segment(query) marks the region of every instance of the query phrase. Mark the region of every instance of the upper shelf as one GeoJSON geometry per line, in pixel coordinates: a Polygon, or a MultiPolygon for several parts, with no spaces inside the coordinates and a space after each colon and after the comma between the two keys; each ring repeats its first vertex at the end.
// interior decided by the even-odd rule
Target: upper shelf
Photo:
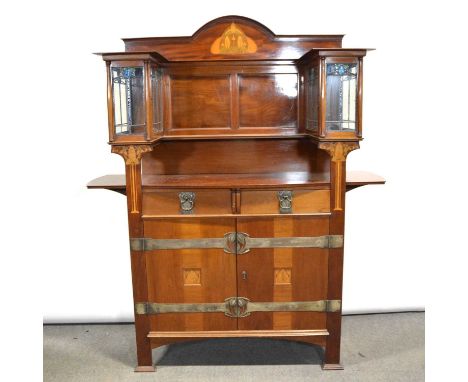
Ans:
{"type": "MultiPolygon", "coordinates": [[[[143,185],[150,183],[152,186],[162,188],[253,188],[270,187],[293,186],[325,186],[330,184],[323,179],[315,178],[310,174],[302,172],[292,172],[288,173],[268,174],[230,174],[208,175],[182,175],[148,176],[143,178],[143,185]]],[[[359,171],[347,171],[346,184],[347,191],[365,185],[371,185],[384,184],[386,180],[378,175],[369,172],[359,171]]],[[[125,175],[105,175],[92,180],[86,185],[90,189],[106,189],[125,194],[126,188],[125,175]]]]}

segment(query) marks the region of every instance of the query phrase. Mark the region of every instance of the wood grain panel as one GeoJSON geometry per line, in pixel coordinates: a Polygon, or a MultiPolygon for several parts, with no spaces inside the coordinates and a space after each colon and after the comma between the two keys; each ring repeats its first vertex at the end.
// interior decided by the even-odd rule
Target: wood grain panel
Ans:
{"type": "MultiPolygon", "coordinates": [[[[147,265],[148,297],[149,302],[168,303],[216,303],[223,302],[226,298],[236,296],[236,259],[234,255],[225,253],[222,249],[192,249],[188,250],[163,250],[149,251],[145,253],[147,265]],[[188,284],[185,277],[187,270],[195,271],[195,277],[192,273],[189,281],[196,279],[196,273],[199,272],[201,282],[188,284]]],[[[222,237],[227,232],[235,230],[235,219],[185,219],[177,219],[157,220],[145,223],[145,237],[172,239],[222,237]]],[[[170,313],[151,316],[151,331],[214,330],[237,330],[237,320],[226,316],[222,313],[170,313]]]]}
{"type": "MultiPolygon", "coordinates": [[[[263,302],[268,301],[305,301],[327,299],[328,268],[328,249],[304,248],[276,248],[274,249],[252,249],[244,255],[239,255],[237,260],[238,284],[239,296],[246,297],[253,301],[263,302]],[[290,268],[291,276],[291,284],[281,285],[275,285],[275,268],[290,268]],[[243,271],[247,272],[248,276],[245,280],[240,276],[243,271]]],[[[246,232],[252,237],[278,237],[301,236],[314,236],[327,235],[329,231],[329,219],[325,217],[284,217],[270,218],[238,218],[238,231],[246,232]]],[[[324,329],[326,325],[326,313],[318,312],[252,312],[250,316],[238,319],[239,330],[298,329],[324,329]]]]}
{"type": "Polygon", "coordinates": [[[230,78],[228,75],[221,76],[173,76],[170,81],[172,114],[172,124],[171,129],[189,129],[230,128],[231,120],[230,78]]]}
{"type": "Polygon", "coordinates": [[[316,144],[308,139],[259,139],[237,140],[226,141],[212,140],[182,141],[172,142],[166,141],[159,143],[151,153],[146,153],[142,160],[143,178],[147,175],[172,174],[228,174],[249,173],[258,174],[265,173],[296,172],[300,171],[313,172],[317,178],[324,177],[329,181],[329,156],[325,151],[317,149],[316,144]]]}
{"type": "MultiPolygon", "coordinates": [[[[241,192],[241,214],[260,214],[279,213],[279,203],[277,195],[277,191],[243,190],[241,192]]],[[[292,213],[305,213],[326,212],[330,211],[330,190],[294,190],[292,200],[292,213]]]]}
{"type": "Polygon", "coordinates": [[[297,108],[298,78],[297,74],[283,74],[239,75],[239,124],[240,128],[251,127],[285,127],[293,128],[297,127],[297,108]]]}
{"type": "MultiPolygon", "coordinates": [[[[189,189],[173,189],[171,190],[145,190],[143,194],[142,209],[143,207],[143,216],[154,215],[182,215],[180,205],[179,193],[185,191],[193,191],[189,189]]],[[[201,214],[205,215],[216,214],[231,214],[231,191],[229,190],[195,190],[195,201],[192,215],[201,214]]]]}

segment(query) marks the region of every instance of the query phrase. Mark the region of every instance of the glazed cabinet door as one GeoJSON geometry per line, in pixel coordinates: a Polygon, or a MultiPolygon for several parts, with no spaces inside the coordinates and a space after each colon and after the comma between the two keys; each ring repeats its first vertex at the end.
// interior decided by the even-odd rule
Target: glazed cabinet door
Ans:
{"type": "Polygon", "coordinates": [[[180,249],[150,249],[145,251],[147,266],[148,298],[150,303],[163,304],[170,304],[178,309],[185,306],[188,311],[166,312],[151,315],[151,331],[192,331],[215,330],[237,330],[237,318],[229,317],[220,311],[198,312],[192,311],[205,304],[223,305],[225,299],[236,296],[237,291],[236,280],[236,256],[225,252],[222,248],[210,248],[209,244],[202,248],[195,248],[200,246],[200,240],[207,239],[222,239],[226,233],[235,231],[235,218],[198,218],[189,218],[165,219],[146,220],[144,224],[145,238],[158,238],[162,246],[187,245],[192,248],[180,249]]]}
{"type": "MultiPolygon", "coordinates": [[[[254,304],[266,311],[253,311],[247,316],[238,318],[238,328],[242,330],[293,330],[326,329],[326,313],[317,311],[275,311],[276,307],[281,306],[269,303],[290,303],[299,302],[308,304],[327,299],[328,267],[328,248],[296,247],[258,248],[251,248],[247,253],[237,254],[238,296],[249,299],[248,305],[255,309],[254,304]]],[[[327,236],[329,231],[329,221],[328,216],[318,217],[283,216],[279,217],[251,217],[239,218],[237,224],[237,234],[246,233],[253,239],[275,239],[284,238],[288,242],[289,238],[320,237],[327,236]]]]}

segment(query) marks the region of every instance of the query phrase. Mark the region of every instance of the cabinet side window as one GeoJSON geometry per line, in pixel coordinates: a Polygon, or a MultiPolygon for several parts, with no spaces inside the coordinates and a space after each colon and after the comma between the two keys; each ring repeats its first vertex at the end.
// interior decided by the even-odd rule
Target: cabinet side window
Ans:
{"type": "Polygon", "coordinates": [[[151,71],[152,100],[153,114],[153,130],[156,134],[163,130],[162,121],[163,120],[162,115],[162,74],[161,69],[153,67],[151,71]]]}
{"type": "Polygon", "coordinates": [[[357,78],[357,64],[328,63],[326,71],[326,130],[332,132],[354,132],[356,127],[357,78]]]}
{"type": "Polygon", "coordinates": [[[143,67],[112,67],[112,88],[114,112],[114,126],[116,135],[144,134],[145,124],[144,82],[143,67]]]}
{"type": "Polygon", "coordinates": [[[307,118],[306,129],[311,131],[318,132],[318,113],[319,93],[319,89],[318,72],[317,68],[311,68],[309,72],[307,87],[307,103],[308,101],[307,110],[307,118]]]}

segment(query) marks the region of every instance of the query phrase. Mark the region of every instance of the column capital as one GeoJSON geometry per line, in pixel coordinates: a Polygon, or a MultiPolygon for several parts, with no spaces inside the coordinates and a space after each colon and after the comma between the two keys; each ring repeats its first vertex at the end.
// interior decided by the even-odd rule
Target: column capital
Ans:
{"type": "Polygon", "coordinates": [[[346,158],[349,153],[350,152],[359,148],[359,142],[319,142],[318,148],[326,151],[330,155],[332,162],[339,162],[346,161],[346,158]]]}
{"type": "Polygon", "coordinates": [[[151,145],[123,145],[121,146],[112,146],[111,152],[121,155],[124,159],[126,165],[136,165],[140,164],[141,158],[144,153],[154,150],[151,145]]]}

